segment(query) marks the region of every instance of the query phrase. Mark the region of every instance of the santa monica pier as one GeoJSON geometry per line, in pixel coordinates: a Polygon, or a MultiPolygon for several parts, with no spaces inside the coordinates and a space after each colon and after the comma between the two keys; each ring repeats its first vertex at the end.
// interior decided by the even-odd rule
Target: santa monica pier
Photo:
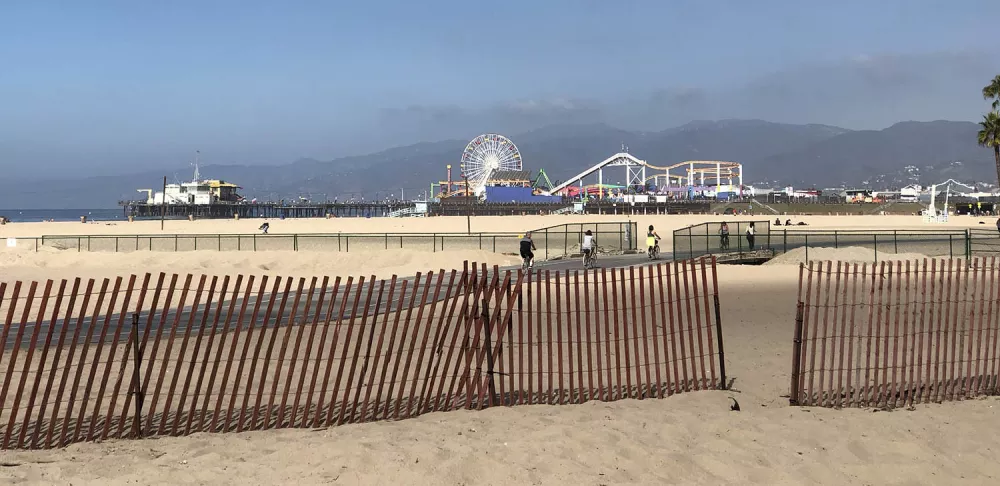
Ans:
{"type": "Polygon", "coordinates": [[[192,181],[164,184],[162,190],[139,189],[145,199],[120,202],[126,217],[213,218],[403,217],[407,216],[547,214],[574,213],[607,214],[663,214],[708,212],[711,203],[722,200],[738,200],[750,195],[744,185],[743,164],[729,161],[683,161],[668,165],[655,165],[628,152],[625,147],[601,161],[586,166],[577,174],[554,184],[542,167],[534,171],[525,164],[515,142],[502,135],[490,133],[475,137],[453,163],[442,162],[442,179],[429,184],[427,196],[421,200],[388,199],[375,201],[356,200],[319,202],[303,198],[295,200],[261,201],[244,197],[238,184],[221,180],[199,178],[197,167],[192,181]]]}

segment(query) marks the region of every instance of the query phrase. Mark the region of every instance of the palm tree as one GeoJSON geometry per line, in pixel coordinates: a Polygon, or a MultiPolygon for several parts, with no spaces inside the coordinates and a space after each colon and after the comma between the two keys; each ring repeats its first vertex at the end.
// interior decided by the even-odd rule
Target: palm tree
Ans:
{"type": "Polygon", "coordinates": [[[990,83],[982,89],[982,93],[985,100],[993,100],[992,105],[993,110],[996,111],[1000,108],[1000,75],[996,75],[990,83]]]}
{"type": "Polygon", "coordinates": [[[992,148],[994,152],[998,181],[1000,184],[1000,115],[996,110],[985,115],[983,119],[980,123],[981,129],[978,133],[978,144],[983,147],[992,148]]]}

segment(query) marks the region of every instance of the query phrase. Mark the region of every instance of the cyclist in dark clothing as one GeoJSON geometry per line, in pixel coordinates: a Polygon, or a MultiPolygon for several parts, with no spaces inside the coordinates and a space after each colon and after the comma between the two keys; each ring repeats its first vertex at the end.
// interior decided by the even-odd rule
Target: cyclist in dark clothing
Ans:
{"type": "Polygon", "coordinates": [[[534,256],[533,251],[537,249],[534,244],[531,238],[531,233],[529,232],[524,235],[519,244],[520,256],[523,258],[528,260],[529,264],[529,268],[533,268],[533,262],[534,256]]]}

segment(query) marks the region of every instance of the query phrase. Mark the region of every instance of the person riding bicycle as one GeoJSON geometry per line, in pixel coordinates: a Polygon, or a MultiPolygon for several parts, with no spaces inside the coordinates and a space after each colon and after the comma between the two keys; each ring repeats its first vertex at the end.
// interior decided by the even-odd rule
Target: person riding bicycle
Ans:
{"type": "Polygon", "coordinates": [[[659,235],[655,231],[653,225],[649,225],[647,233],[647,251],[651,256],[655,245],[656,247],[660,239],[659,235]]]}
{"type": "Polygon", "coordinates": [[[589,259],[592,257],[592,253],[595,248],[595,240],[591,230],[587,230],[584,235],[582,241],[581,248],[583,255],[583,261],[585,265],[587,264],[589,259]]]}
{"type": "Polygon", "coordinates": [[[533,268],[533,262],[534,256],[533,251],[537,249],[532,241],[530,231],[524,235],[519,244],[520,256],[524,259],[528,259],[528,268],[533,268]]]}

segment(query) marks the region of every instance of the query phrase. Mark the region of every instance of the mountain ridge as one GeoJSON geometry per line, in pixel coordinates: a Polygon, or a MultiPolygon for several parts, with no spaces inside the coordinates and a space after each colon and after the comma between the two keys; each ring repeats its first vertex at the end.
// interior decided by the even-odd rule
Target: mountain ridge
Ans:
{"type": "MultiPolygon", "coordinates": [[[[527,170],[545,169],[551,179],[565,180],[619,151],[624,143],[635,156],[661,166],[689,160],[733,160],[745,164],[745,183],[765,186],[793,184],[820,187],[869,184],[900,185],[911,182],[938,182],[935,177],[946,175],[970,181],[995,183],[992,154],[975,144],[977,123],[945,120],[899,122],[880,130],[853,130],[822,124],[787,124],[756,120],[729,119],[725,120],[698,120],[657,132],[626,131],[603,123],[550,125],[510,137],[519,148],[527,170]]],[[[275,200],[306,196],[318,200],[330,199],[399,197],[400,188],[411,194],[431,188],[429,184],[445,178],[445,166],[451,163],[456,180],[461,153],[469,141],[454,139],[424,142],[326,161],[304,157],[285,164],[268,166],[229,164],[202,165],[201,175],[240,184],[246,197],[275,200]]],[[[139,188],[159,187],[164,171],[152,171],[85,178],[0,181],[0,207],[112,207],[121,199],[135,199],[139,188]]],[[[167,170],[167,175],[180,174],[181,168],[167,170]]]]}

